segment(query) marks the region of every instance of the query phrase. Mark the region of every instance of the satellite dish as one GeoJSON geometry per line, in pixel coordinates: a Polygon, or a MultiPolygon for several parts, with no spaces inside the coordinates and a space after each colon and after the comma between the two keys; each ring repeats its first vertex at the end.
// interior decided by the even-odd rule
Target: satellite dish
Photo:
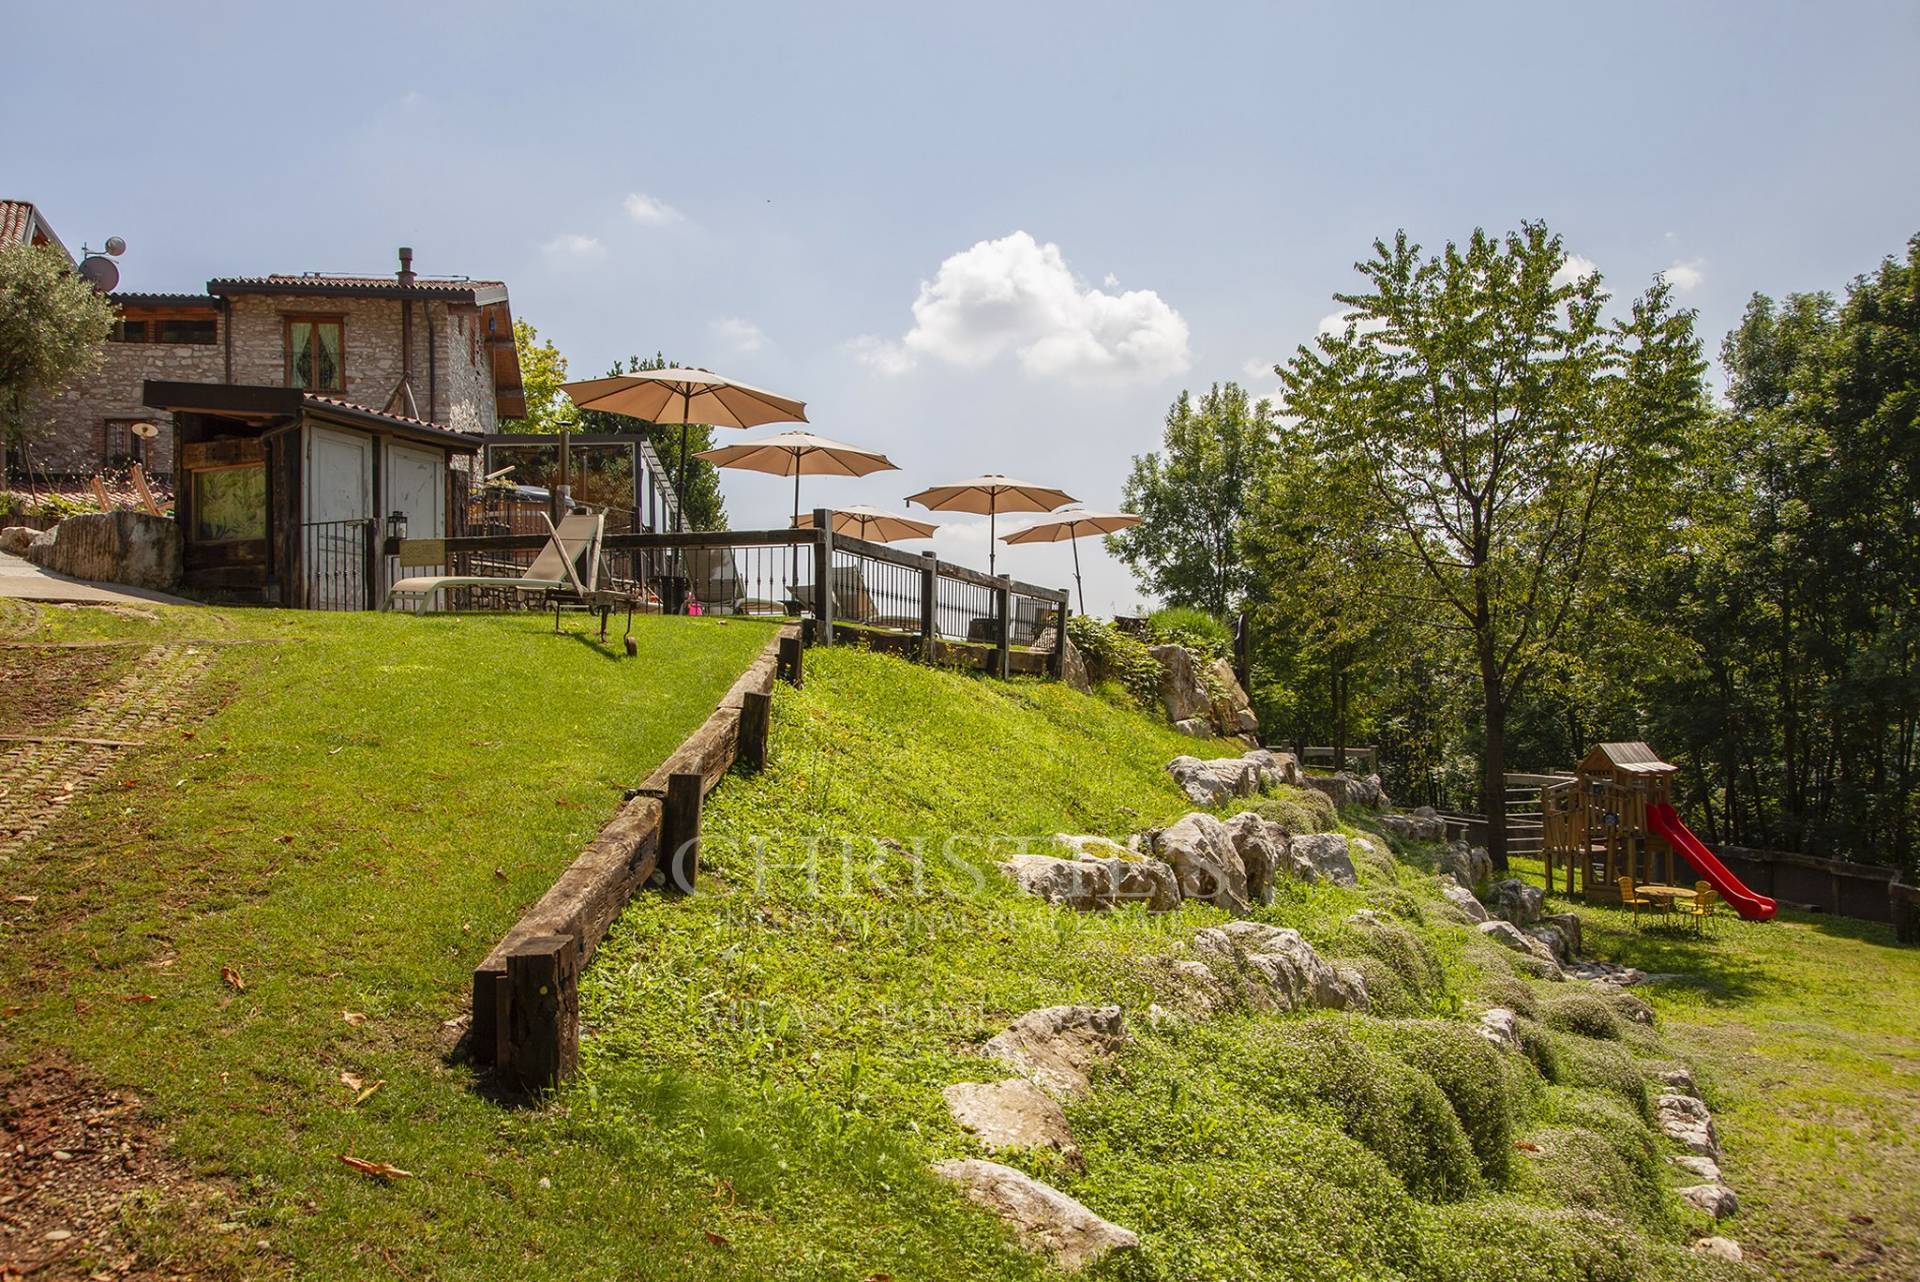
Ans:
{"type": "Polygon", "coordinates": [[[126,250],[126,243],[123,238],[116,236],[110,236],[105,243],[105,251],[108,255],[116,257],[123,255],[126,250]]]}
{"type": "Polygon", "coordinates": [[[96,292],[103,294],[112,292],[118,285],[120,277],[117,267],[109,258],[99,255],[91,255],[84,259],[78,267],[78,273],[83,279],[87,280],[96,292]]]}
{"type": "Polygon", "coordinates": [[[147,421],[140,421],[130,424],[130,430],[133,435],[145,439],[155,439],[159,434],[159,428],[157,424],[147,421]]]}

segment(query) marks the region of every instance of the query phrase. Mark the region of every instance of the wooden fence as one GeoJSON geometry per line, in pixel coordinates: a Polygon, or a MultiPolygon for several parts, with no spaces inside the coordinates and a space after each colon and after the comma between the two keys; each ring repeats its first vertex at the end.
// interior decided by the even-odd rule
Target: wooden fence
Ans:
{"type": "MultiPolygon", "coordinates": [[[[1002,677],[1017,673],[1063,676],[1064,632],[1071,597],[1067,589],[1041,587],[881,544],[833,533],[828,510],[816,509],[812,529],[608,534],[601,542],[611,585],[646,603],[642,609],[804,619],[810,640],[823,645],[851,641],[932,663],[979,668],[1002,677]]],[[[386,540],[387,557],[413,564],[442,564],[453,574],[484,573],[510,579],[548,542],[545,534],[498,534],[429,540],[386,540]]],[[[489,589],[459,589],[476,598],[489,589]]]]}

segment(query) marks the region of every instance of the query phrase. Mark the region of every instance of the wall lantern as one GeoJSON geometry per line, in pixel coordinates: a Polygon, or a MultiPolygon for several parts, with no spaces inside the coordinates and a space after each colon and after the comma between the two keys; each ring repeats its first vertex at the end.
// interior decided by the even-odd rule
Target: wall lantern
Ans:
{"type": "Polygon", "coordinates": [[[387,519],[387,538],[395,540],[406,540],[408,533],[408,520],[406,514],[400,511],[393,511],[387,519]]]}

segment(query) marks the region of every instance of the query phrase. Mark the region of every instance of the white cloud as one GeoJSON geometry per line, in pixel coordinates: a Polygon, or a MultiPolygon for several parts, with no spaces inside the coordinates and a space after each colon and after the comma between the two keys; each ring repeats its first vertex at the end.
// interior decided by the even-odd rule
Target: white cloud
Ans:
{"type": "Polygon", "coordinates": [[[1662,275],[1678,294],[1690,293],[1705,282],[1704,260],[1693,259],[1674,263],[1665,269],[1662,275]]]}
{"type": "Polygon", "coordinates": [[[1023,230],[997,240],[982,241],[945,259],[932,282],[923,282],[913,306],[914,326],[897,342],[867,336],[854,340],[855,356],[874,370],[901,373],[922,357],[964,367],[984,367],[1010,352],[1029,375],[1081,381],[1155,380],[1185,371],[1191,363],[1188,323],[1151,289],[1114,293],[1087,286],[1072,274],[1057,244],[1040,243],[1023,230]]]}
{"type": "Polygon", "coordinates": [[[899,342],[872,335],[861,335],[849,341],[846,346],[860,364],[877,372],[889,376],[902,374],[913,368],[913,358],[899,342]]]}
{"type": "Polygon", "coordinates": [[[1103,278],[1103,286],[1110,289],[1118,287],[1120,282],[1116,274],[1109,271],[1103,278]]]}
{"type": "Polygon", "coordinates": [[[1592,260],[1580,255],[1574,254],[1567,257],[1551,279],[1551,284],[1556,287],[1574,284],[1599,271],[1597,264],[1592,260]]]}
{"type": "Polygon", "coordinates": [[[731,347],[736,353],[749,354],[761,350],[767,343],[766,335],[757,324],[747,319],[735,317],[723,317],[710,322],[710,329],[717,339],[731,347]]]}
{"type": "Polygon", "coordinates": [[[1350,320],[1354,322],[1357,333],[1363,334],[1380,332],[1386,328],[1386,321],[1377,317],[1362,317],[1355,310],[1348,309],[1329,313],[1318,322],[1317,333],[1323,336],[1336,336],[1344,334],[1350,320]]]}
{"type": "Polygon", "coordinates": [[[550,256],[581,261],[603,258],[607,252],[604,244],[598,238],[578,233],[561,233],[544,243],[541,249],[550,256]]]}
{"type": "Polygon", "coordinates": [[[626,196],[623,203],[626,213],[636,223],[652,226],[663,226],[682,221],[684,216],[679,210],[659,199],[636,191],[626,196]]]}

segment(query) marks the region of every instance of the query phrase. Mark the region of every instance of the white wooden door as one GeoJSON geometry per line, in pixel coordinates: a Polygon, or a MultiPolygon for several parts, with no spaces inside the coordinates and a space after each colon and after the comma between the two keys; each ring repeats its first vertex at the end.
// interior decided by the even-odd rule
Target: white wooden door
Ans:
{"type": "Polygon", "coordinates": [[[367,540],[371,539],[373,440],[370,436],[311,426],[305,428],[303,543],[308,608],[351,610],[366,608],[367,540]]]}
{"type": "MultiPolygon", "coordinates": [[[[402,513],[406,516],[408,539],[444,538],[447,534],[446,509],[447,476],[445,455],[437,451],[393,443],[386,445],[384,506],[387,514],[402,513]]],[[[383,558],[388,578],[381,591],[397,578],[445,574],[445,565],[418,565],[399,568],[397,558],[383,558]]],[[[431,607],[440,608],[438,592],[431,607]]]]}

